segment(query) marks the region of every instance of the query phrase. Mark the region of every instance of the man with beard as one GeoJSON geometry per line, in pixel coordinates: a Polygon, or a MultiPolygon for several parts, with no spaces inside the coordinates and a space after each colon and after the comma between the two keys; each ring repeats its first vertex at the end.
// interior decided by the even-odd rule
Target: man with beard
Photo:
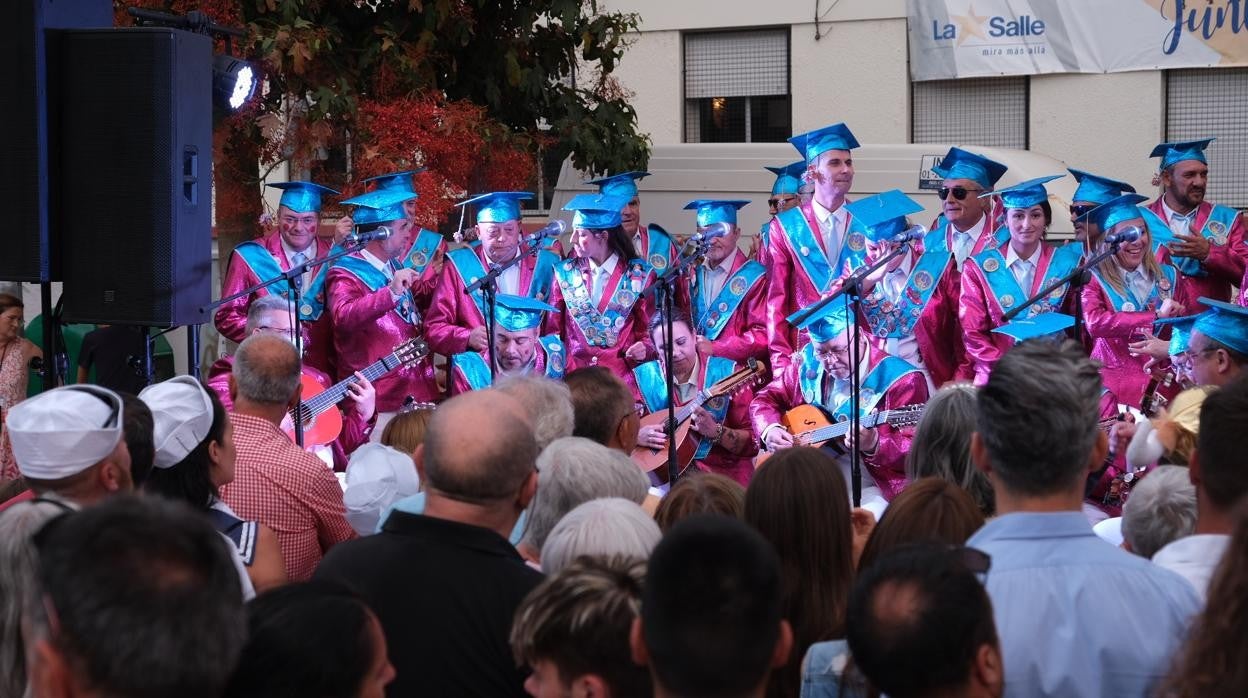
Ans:
{"type": "MultiPolygon", "coordinates": [[[[557,335],[539,336],[545,312],[554,312],[555,308],[541,301],[520,296],[500,295],[497,299],[494,357],[499,377],[515,375],[539,375],[556,380],[562,379],[565,367],[565,354],[562,341],[557,335]]],[[[493,376],[489,366],[490,351],[464,352],[451,357],[453,394],[490,387],[493,383],[493,376]]]]}
{"type": "MultiPolygon", "coordinates": [[[[1145,208],[1156,217],[1147,219],[1150,226],[1160,225],[1172,231],[1175,239],[1167,244],[1177,269],[1188,279],[1192,297],[1204,296],[1223,301],[1231,300],[1231,285],[1242,284],[1245,273],[1245,253],[1244,229],[1238,210],[1205,201],[1209,170],[1204,151],[1214,139],[1158,144],[1149,157],[1161,157],[1160,178],[1164,194],[1145,208]]],[[[1199,305],[1189,309],[1199,311],[1205,308],[1199,305]]],[[[1241,290],[1241,302],[1246,299],[1241,290]]]]}

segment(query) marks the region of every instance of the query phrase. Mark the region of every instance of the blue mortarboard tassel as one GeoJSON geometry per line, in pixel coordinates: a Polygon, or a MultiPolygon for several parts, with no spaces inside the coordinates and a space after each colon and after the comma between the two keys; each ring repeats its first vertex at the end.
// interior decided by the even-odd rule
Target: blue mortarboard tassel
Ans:
{"type": "Polygon", "coordinates": [[[282,190],[280,205],[298,213],[308,213],[319,212],[322,207],[322,194],[339,195],[337,191],[321,185],[305,181],[284,182],[268,184],[267,186],[282,190]]]}
{"type": "Polygon", "coordinates": [[[1027,208],[1038,205],[1047,200],[1048,196],[1047,191],[1043,185],[1048,182],[1064,177],[1065,175],[1060,174],[1034,178],[994,192],[987,192],[979,196],[983,198],[994,194],[999,195],[1005,208],[1010,209],[1027,208]]]}
{"type": "Polygon", "coordinates": [[[584,183],[599,186],[599,193],[615,196],[620,196],[629,200],[638,195],[637,181],[651,174],[644,171],[630,171],[589,180],[584,183]]]}
{"type": "Polygon", "coordinates": [[[476,223],[503,223],[521,220],[520,201],[535,198],[531,192],[492,192],[477,195],[455,205],[460,206],[475,204],[477,208],[476,223]]]}
{"type": "Polygon", "coordinates": [[[383,189],[416,193],[413,184],[413,176],[419,173],[425,171],[425,167],[415,170],[392,173],[373,177],[363,180],[365,184],[372,183],[375,185],[375,189],[383,189]]]}
{"type": "Polygon", "coordinates": [[[557,311],[554,307],[541,301],[528,297],[504,294],[499,294],[497,300],[495,319],[504,330],[516,332],[538,327],[542,324],[543,313],[557,311]]]}
{"type": "Polygon", "coordinates": [[[621,225],[621,211],[629,202],[631,197],[603,194],[584,193],[575,196],[564,205],[563,210],[574,211],[573,228],[579,228],[605,230],[621,225]]]}
{"type": "Polygon", "coordinates": [[[341,202],[344,204],[356,206],[353,216],[353,221],[357,225],[386,222],[406,218],[406,213],[403,206],[404,202],[417,198],[416,193],[385,189],[377,189],[341,202]]]}
{"type": "Polygon", "coordinates": [[[822,153],[831,150],[851,150],[860,146],[858,141],[844,123],[839,123],[794,136],[788,139],[803,156],[808,164],[822,153]]]}
{"type": "Polygon", "coordinates": [[[1103,232],[1107,232],[1119,223],[1143,217],[1137,205],[1148,199],[1144,195],[1128,193],[1110,200],[1091,210],[1087,215],[1088,221],[1099,228],[1103,232]]]}
{"type": "Polygon", "coordinates": [[[986,190],[991,189],[1007,170],[1007,166],[983,156],[957,147],[952,147],[938,165],[933,167],[933,171],[945,179],[968,179],[974,181],[986,190]]]}
{"type": "Polygon", "coordinates": [[[690,202],[683,206],[684,210],[696,210],[696,218],[698,227],[704,227],[720,222],[737,225],[737,211],[750,203],[748,200],[721,200],[699,199],[690,202]]]}
{"type": "Polygon", "coordinates": [[[1192,330],[1200,332],[1207,337],[1242,355],[1248,355],[1248,309],[1222,301],[1201,297],[1198,302],[1208,305],[1209,310],[1196,317],[1192,330]]]}
{"type": "Polygon", "coordinates": [[[851,202],[845,205],[850,214],[867,228],[866,236],[873,242],[885,240],[907,229],[906,216],[923,210],[922,206],[898,189],[894,189],[863,199],[851,202]]]}
{"type": "Polygon", "coordinates": [[[1071,201],[1084,201],[1096,204],[1103,204],[1125,193],[1135,193],[1135,188],[1130,184],[1069,167],[1068,170],[1079,184],[1071,201]]]}
{"type": "Polygon", "coordinates": [[[771,195],[790,194],[797,194],[802,183],[802,175],[806,169],[806,162],[801,160],[782,167],[767,166],[766,169],[777,176],[771,190],[771,195]]]}
{"type": "Polygon", "coordinates": [[[1164,143],[1159,144],[1150,152],[1150,157],[1161,157],[1160,169],[1164,170],[1179,162],[1187,160],[1194,160],[1207,164],[1207,160],[1204,151],[1216,138],[1208,138],[1199,140],[1164,143]]]}

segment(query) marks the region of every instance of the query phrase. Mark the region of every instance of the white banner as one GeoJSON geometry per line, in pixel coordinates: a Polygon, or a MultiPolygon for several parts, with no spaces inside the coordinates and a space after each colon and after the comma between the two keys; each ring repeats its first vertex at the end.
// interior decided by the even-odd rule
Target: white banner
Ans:
{"type": "Polygon", "coordinates": [[[1248,65],[1248,0],[908,0],[908,25],[912,79],[917,81],[958,78],[1071,72],[1096,73],[1177,68],[1248,65]]]}

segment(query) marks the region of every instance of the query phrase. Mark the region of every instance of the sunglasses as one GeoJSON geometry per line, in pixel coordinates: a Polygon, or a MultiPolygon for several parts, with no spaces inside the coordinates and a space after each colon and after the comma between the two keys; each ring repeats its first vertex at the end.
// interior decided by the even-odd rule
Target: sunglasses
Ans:
{"type": "Polygon", "coordinates": [[[969,192],[982,192],[982,189],[969,189],[959,186],[951,188],[945,187],[941,187],[938,192],[939,197],[942,201],[947,199],[951,193],[955,200],[961,201],[966,199],[969,192]]]}
{"type": "Polygon", "coordinates": [[[1093,210],[1098,206],[1094,204],[1080,205],[1072,205],[1070,207],[1071,214],[1077,218],[1082,218],[1093,210]]]}

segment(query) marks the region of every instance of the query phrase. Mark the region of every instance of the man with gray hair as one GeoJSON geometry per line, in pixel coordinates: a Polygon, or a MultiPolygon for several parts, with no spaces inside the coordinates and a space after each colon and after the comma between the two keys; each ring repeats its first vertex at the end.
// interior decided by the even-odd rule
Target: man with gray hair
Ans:
{"type": "Polygon", "coordinates": [[[540,564],[542,550],[548,536],[559,520],[579,504],[595,499],[609,497],[622,497],[640,505],[648,491],[648,480],[635,462],[622,453],[582,437],[566,437],[552,442],[537,459],[538,479],[537,492],[528,510],[526,528],[518,548],[524,559],[540,564]]]}
{"type": "Polygon", "coordinates": [[[1097,364],[1087,358],[1078,343],[1029,340],[1014,346],[995,366],[977,401],[977,430],[971,441],[972,460],[992,482],[999,514],[966,542],[993,557],[986,587],[993,604],[1004,659],[1007,696],[1068,696],[1147,695],[1165,672],[1199,602],[1189,585],[1179,576],[1098,539],[1081,510],[1086,477],[1105,461],[1108,437],[1097,427],[1102,386],[1097,364]]]}
{"type": "Polygon", "coordinates": [[[301,389],[299,356],[288,339],[270,334],[256,334],[246,338],[237,351],[229,383],[235,411],[229,414],[237,454],[234,480],[221,488],[222,498],[241,519],[258,521],[276,532],[289,580],[302,582],[309,578],[326,551],[337,543],[357,536],[347,520],[342,489],[330,468],[317,457],[298,447],[279,426],[298,399],[301,389]]]}
{"type": "Polygon", "coordinates": [[[441,404],[432,414],[425,442],[416,449],[415,461],[427,494],[423,516],[394,510],[378,534],[347,543],[331,551],[317,572],[317,578],[344,583],[355,590],[377,614],[387,639],[389,659],[398,673],[388,690],[389,695],[468,696],[523,696],[524,676],[516,666],[507,643],[512,619],[524,596],[541,581],[541,574],[527,566],[506,538],[537,488],[537,446],[521,406],[512,398],[492,389],[460,394],[441,404]]]}
{"type": "Polygon", "coordinates": [[[567,386],[559,381],[537,376],[515,375],[499,379],[494,385],[494,389],[516,399],[532,423],[534,434],[539,450],[544,450],[552,441],[573,435],[574,415],[571,393],[567,386]]]}
{"type": "Polygon", "coordinates": [[[1185,466],[1163,465],[1152,471],[1132,489],[1130,497],[1124,506],[1121,524],[1125,549],[1150,560],[1156,552],[1173,541],[1191,534],[1195,527],[1197,511],[1196,493],[1185,466]]]}
{"type": "MultiPolygon", "coordinates": [[[[346,394],[339,406],[342,412],[342,428],[337,438],[325,446],[308,446],[308,450],[334,465],[337,470],[345,470],[350,454],[368,441],[376,425],[375,390],[371,382],[360,372],[355,372],[355,382],[348,386],[346,394]]],[[[248,307],[245,328],[246,336],[269,334],[282,337],[294,342],[294,305],[290,300],[278,295],[271,294],[256,298],[248,307]]],[[[229,390],[229,382],[234,363],[234,355],[223,355],[208,370],[205,384],[218,395],[227,411],[234,410],[229,390]]],[[[305,362],[302,366],[302,371],[313,378],[325,389],[336,383],[329,375],[305,362]]]]}
{"type": "Polygon", "coordinates": [[[661,538],[662,533],[653,517],[637,504],[625,498],[612,497],[590,500],[577,506],[559,521],[551,532],[542,548],[542,571],[548,575],[556,574],[582,556],[597,558],[620,556],[641,560],[647,559],[661,538]]]}

